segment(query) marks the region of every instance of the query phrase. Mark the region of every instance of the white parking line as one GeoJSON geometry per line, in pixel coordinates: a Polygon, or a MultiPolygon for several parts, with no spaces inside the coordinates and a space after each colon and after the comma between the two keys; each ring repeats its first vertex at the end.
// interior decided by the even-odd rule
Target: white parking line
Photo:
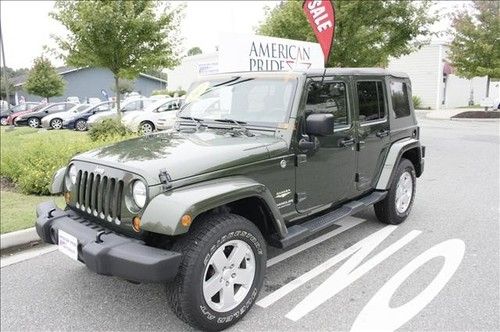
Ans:
{"type": "Polygon", "coordinates": [[[1,268],[27,260],[40,256],[44,254],[52,252],[57,250],[57,246],[53,245],[49,245],[41,248],[34,248],[26,250],[11,256],[2,257],[0,260],[0,268],[1,268]]]}
{"type": "Polygon", "coordinates": [[[299,253],[310,248],[335,236],[345,231],[366,221],[367,220],[354,217],[346,217],[335,224],[342,226],[328,233],[324,234],[305,243],[282,254],[276,256],[272,258],[267,261],[267,267],[270,267],[299,253]]]}

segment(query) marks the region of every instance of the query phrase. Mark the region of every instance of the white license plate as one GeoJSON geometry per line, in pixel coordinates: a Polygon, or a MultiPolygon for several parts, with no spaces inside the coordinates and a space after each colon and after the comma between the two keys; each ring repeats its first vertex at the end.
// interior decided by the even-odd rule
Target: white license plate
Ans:
{"type": "Polygon", "coordinates": [[[78,242],[77,238],[59,229],[58,234],[58,250],[71,258],[75,260],[78,260],[78,242]]]}

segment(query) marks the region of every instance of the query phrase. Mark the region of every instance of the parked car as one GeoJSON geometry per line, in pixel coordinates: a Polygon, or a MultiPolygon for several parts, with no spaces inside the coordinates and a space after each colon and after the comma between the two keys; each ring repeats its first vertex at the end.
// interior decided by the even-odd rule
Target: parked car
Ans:
{"type": "Polygon", "coordinates": [[[101,112],[105,112],[111,110],[114,106],[115,103],[112,101],[102,102],[97,104],[91,105],[83,111],[74,113],[73,115],[69,116],[63,120],[63,129],[73,129],[79,131],[87,131],[87,121],[89,117],[93,115],[101,112]]]}
{"type": "MultiPolygon", "coordinates": [[[[144,108],[149,106],[153,102],[149,98],[141,97],[135,98],[137,97],[132,97],[122,101],[120,107],[121,107],[121,111],[123,115],[129,112],[138,111],[142,111],[144,108]]],[[[96,114],[89,117],[87,121],[88,126],[90,127],[95,124],[101,122],[105,119],[110,119],[119,117],[115,106],[112,110],[105,112],[100,112],[96,114]]]]}
{"type": "Polygon", "coordinates": [[[157,122],[159,118],[175,118],[176,112],[179,108],[179,99],[165,98],[156,101],[151,104],[142,111],[127,112],[122,118],[122,123],[133,132],[140,132],[145,134],[153,132],[157,129],[157,122]]]}
{"type": "Polygon", "coordinates": [[[87,109],[93,105],[86,104],[78,104],[73,107],[67,111],[54,113],[48,115],[42,118],[41,123],[42,128],[50,129],[54,129],[58,130],[63,128],[63,121],[67,118],[69,118],[87,109]]]}
{"type": "Polygon", "coordinates": [[[80,101],[79,97],[75,96],[70,96],[66,98],[66,102],[69,102],[77,104],[81,102],[80,101]]]}
{"type": "MultiPolygon", "coordinates": [[[[268,247],[289,248],[335,227],[339,220],[372,206],[380,222],[393,225],[401,224],[409,216],[415,201],[417,179],[424,171],[425,149],[420,140],[420,132],[412,103],[410,78],[406,74],[373,68],[334,68],[300,72],[253,72],[222,74],[205,78],[196,85],[194,95],[179,113],[179,127],[174,131],[163,132],[124,141],[75,156],[66,166],[55,172],[50,192],[64,195],[66,206],[59,209],[52,200],[37,206],[36,230],[43,242],[59,245],[60,251],[97,273],[133,281],[166,283],[170,307],[180,319],[200,330],[220,331],[236,323],[248,312],[258,297],[265,279],[268,247]]],[[[60,266],[53,266],[53,273],[62,273],[60,266]]],[[[136,307],[122,308],[133,312],[136,307]]]]}
{"type": "Polygon", "coordinates": [[[6,120],[8,125],[14,125],[15,123],[15,121],[18,117],[23,116],[32,112],[35,112],[43,108],[48,105],[45,103],[41,103],[30,109],[23,111],[16,112],[9,115],[6,120]]]}
{"type": "Polygon", "coordinates": [[[9,115],[13,114],[14,113],[23,112],[31,110],[38,105],[39,105],[39,103],[33,102],[24,102],[26,103],[19,104],[7,110],[2,110],[0,116],[0,124],[3,125],[7,125],[8,123],[7,118],[8,120],[9,115]]]}
{"type": "Polygon", "coordinates": [[[37,128],[40,127],[42,118],[50,114],[62,112],[66,111],[77,105],[76,103],[64,102],[60,102],[58,103],[53,103],[49,104],[42,108],[36,111],[21,115],[16,118],[14,122],[16,126],[22,126],[27,125],[33,128],[37,128]]]}

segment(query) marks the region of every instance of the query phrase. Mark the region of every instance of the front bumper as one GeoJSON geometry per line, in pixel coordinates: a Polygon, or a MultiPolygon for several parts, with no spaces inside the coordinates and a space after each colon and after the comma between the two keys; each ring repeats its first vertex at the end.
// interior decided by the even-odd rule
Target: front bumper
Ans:
{"type": "Polygon", "coordinates": [[[41,239],[46,243],[57,244],[58,231],[62,230],[78,239],[78,260],[82,262],[91,270],[99,274],[118,277],[137,282],[163,282],[173,280],[177,274],[181,259],[180,253],[148,246],[142,241],[114,233],[88,220],[84,219],[75,212],[70,210],[66,211],[60,209],[52,202],[46,202],[37,206],[37,213],[36,230],[41,239]]]}
{"type": "Polygon", "coordinates": [[[28,119],[20,119],[16,118],[14,121],[15,126],[27,126],[28,124],[28,119]]]}

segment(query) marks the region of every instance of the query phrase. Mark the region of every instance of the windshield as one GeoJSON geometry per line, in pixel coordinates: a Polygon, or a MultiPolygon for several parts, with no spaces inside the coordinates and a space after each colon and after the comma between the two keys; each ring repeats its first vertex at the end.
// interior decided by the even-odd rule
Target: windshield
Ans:
{"type": "Polygon", "coordinates": [[[195,83],[186,97],[186,102],[179,114],[180,117],[191,117],[206,120],[220,120],[229,119],[257,125],[274,126],[279,123],[286,122],[294,92],[297,84],[295,79],[234,77],[222,80],[215,80],[195,83]]]}
{"type": "Polygon", "coordinates": [[[164,98],[166,99],[162,99],[155,101],[144,109],[145,112],[150,112],[154,111],[160,107],[166,104],[172,100],[171,98],[164,98]]]}

